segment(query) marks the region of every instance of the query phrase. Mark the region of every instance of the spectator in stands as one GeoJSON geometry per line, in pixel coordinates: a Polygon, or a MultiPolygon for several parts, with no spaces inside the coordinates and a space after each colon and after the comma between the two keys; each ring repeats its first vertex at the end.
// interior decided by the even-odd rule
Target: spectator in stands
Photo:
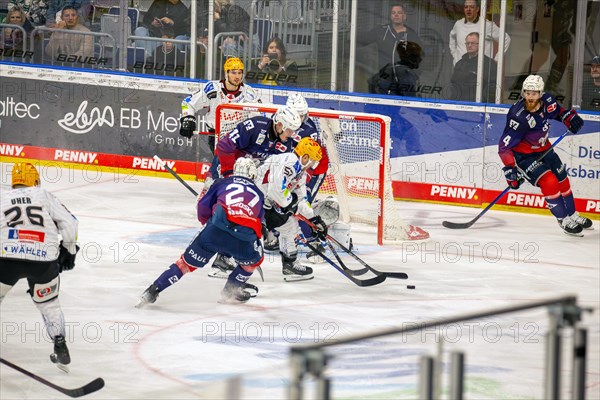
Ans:
{"type": "Polygon", "coordinates": [[[28,21],[35,27],[40,26],[44,26],[46,22],[48,9],[48,0],[10,0],[8,6],[8,10],[10,11],[14,8],[20,8],[25,14],[28,21]]]}
{"type": "MultiPolygon", "coordinates": [[[[250,29],[250,16],[242,7],[232,4],[230,0],[214,0],[214,24],[215,34],[230,32],[242,32],[246,35],[232,36],[226,37],[220,45],[223,58],[236,57],[243,57],[243,55],[250,29]]],[[[251,56],[258,55],[260,51],[259,47],[258,35],[254,34],[252,41],[251,56]]]]}
{"type": "Polygon", "coordinates": [[[364,46],[372,44],[376,44],[378,51],[378,68],[382,68],[388,64],[392,65],[396,63],[397,48],[400,43],[406,46],[406,43],[411,42],[417,44],[422,50],[422,46],[420,38],[415,30],[406,25],[407,16],[405,5],[396,2],[391,5],[390,12],[390,22],[385,25],[376,27],[368,32],[357,35],[357,41],[359,45],[364,46]]]}
{"type": "Polygon", "coordinates": [[[422,60],[422,49],[418,43],[408,41],[400,43],[396,46],[397,57],[395,62],[387,64],[368,80],[370,93],[388,94],[392,95],[417,97],[418,75],[415,71],[422,60]]]}
{"type": "Polygon", "coordinates": [[[267,85],[287,85],[294,84],[296,80],[298,72],[298,67],[296,62],[287,58],[287,52],[283,41],[278,37],[272,37],[267,43],[262,57],[257,66],[259,71],[266,73],[265,77],[259,82],[267,85]],[[289,75],[286,77],[283,75],[289,75]]]}
{"type": "Polygon", "coordinates": [[[48,4],[48,8],[46,22],[47,27],[61,29],[66,29],[66,23],[62,18],[62,10],[66,7],[70,7],[76,10],[79,15],[79,23],[84,26],[91,9],[90,0],[46,0],[48,4]]]}
{"type": "Polygon", "coordinates": [[[91,32],[88,28],[79,23],[79,16],[76,8],[72,6],[67,6],[62,9],[60,20],[65,24],[64,29],[73,31],[73,33],[53,32],[45,49],[45,54],[52,58],[53,62],[59,55],[74,56],[85,58],[86,57],[92,57],[94,53],[94,45],[93,36],[79,34],[76,32],[91,32]]]}
{"type": "MultiPolygon", "coordinates": [[[[479,32],[472,32],[466,36],[465,43],[467,51],[455,65],[451,81],[455,92],[453,96],[453,100],[475,101],[476,97],[478,60],[479,40],[479,32]]],[[[493,102],[495,98],[496,74],[496,63],[490,58],[484,55],[483,70],[483,85],[481,102],[493,102]]]]}
{"type": "MultiPolygon", "coordinates": [[[[136,36],[148,36],[160,38],[164,28],[168,27],[174,30],[175,38],[179,40],[189,40],[189,33],[190,29],[189,20],[189,8],[179,0],[154,0],[150,7],[144,16],[142,23],[135,31],[136,36]]],[[[141,40],[136,42],[136,47],[141,47],[145,48],[147,56],[151,55],[156,47],[157,42],[153,41],[141,40]]]]}
{"type": "MultiPolygon", "coordinates": [[[[153,73],[156,75],[173,76],[185,76],[186,64],[186,53],[178,49],[173,42],[169,42],[165,41],[154,50],[154,54],[145,61],[154,65],[153,73]]],[[[170,26],[163,29],[161,37],[165,39],[174,39],[175,35],[174,31],[170,26]]]]}
{"type": "Polygon", "coordinates": [[[593,58],[590,62],[590,73],[585,78],[583,84],[583,88],[581,109],[584,110],[600,111],[600,55],[593,58]]]}
{"type": "MultiPolygon", "coordinates": [[[[2,36],[3,40],[0,44],[0,48],[7,49],[24,50],[24,44],[23,31],[6,27],[3,31],[2,36]]],[[[26,34],[30,33],[34,28],[33,26],[26,17],[24,11],[17,7],[13,7],[8,13],[6,19],[5,24],[18,25],[24,28],[26,34]]]]}
{"type": "MultiPolygon", "coordinates": [[[[467,51],[465,44],[465,40],[468,33],[480,31],[481,25],[485,20],[485,38],[484,54],[489,57],[494,59],[493,46],[492,42],[498,42],[499,38],[499,28],[494,22],[480,18],[480,0],[465,0],[463,9],[465,16],[457,21],[451,31],[449,37],[449,46],[453,59],[454,66],[467,51]]],[[[505,34],[505,52],[508,48],[511,40],[508,34],[505,34]]]]}

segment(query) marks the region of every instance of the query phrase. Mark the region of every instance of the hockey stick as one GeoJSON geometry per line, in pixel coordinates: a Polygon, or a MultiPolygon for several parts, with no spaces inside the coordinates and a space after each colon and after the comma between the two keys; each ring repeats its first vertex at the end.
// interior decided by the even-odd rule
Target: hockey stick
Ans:
{"type": "MultiPolygon", "coordinates": [[[[186,182],[171,168],[157,155],[154,155],[154,159],[174,177],[184,186],[195,196],[197,197],[198,193],[186,182]]],[[[264,281],[264,277],[263,272],[261,267],[259,266],[257,269],[261,279],[263,283],[264,281]]]]}
{"type": "MultiPolygon", "coordinates": [[[[443,221],[442,224],[445,227],[451,229],[466,229],[470,227],[490,209],[494,205],[512,188],[508,186],[491,202],[474,218],[471,221],[463,223],[458,223],[447,221],[443,221]]],[[[546,151],[535,160],[536,163],[540,161],[571,131],[566,130],[546,151]]]]}
{"type": "Polygon", "coordinates": [[[360,287],[364,287],[373,286],[381,283],[386,280],[386,275],[376,275],[375,277],[367,279],[357,279],[354,275],[354,271],[346,267],[335,251],[335,250],[332,251],[339,263],[339,265],[337,264],[320,251],[317,247],[314,246],[310,243],[301,235],[295,236],[310,249],[316,253],[353,283],[360,287]]]}
{"type": "Polygon", "coordinates": [[[78,398],[97,391],[103,388],[105,384],[104,380],[101,378],[97,378],[83,386],[73,389],[64,388],[55,384],[8,361],[0,357],[0,362],[12,368],[37,381],[66,395],[73,398],[78,398]]]}
{"type": "MultiPolygon", "coordinates": [[[[348,270],[355,276],[361,275],[369,271],[377,275],[382,275],[387,278],[404,279],[408,279],[408,274],[401,272],[385,272],[377,270],[372,267],[332,236],[326,234],[327,243],[333,254],[341,262],[336,252],[331,244],[333,242],[348,254],[360,263],[364,268],[357,270],[348,270]]],[[[299,214],[295,214],[296,218],[305,222],[312,228],[314,229],[317,227],[312,222],[305,217],[299,214]]],[[[309,246],[310,249],[314,251],[313,246],[309,246]]]]}

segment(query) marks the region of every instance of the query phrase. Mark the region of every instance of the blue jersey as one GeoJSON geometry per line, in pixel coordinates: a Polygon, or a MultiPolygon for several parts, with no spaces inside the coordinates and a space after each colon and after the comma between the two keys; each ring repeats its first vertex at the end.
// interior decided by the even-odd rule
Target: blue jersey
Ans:
{"type": "Polygon", "coordinates": [[[514,152],[529,154],[532,153],[542,152],[551,147],[548,138],[550,126],[548,119],[554,119],[559,120],[564,111],[553,96],[547,93],[543,93],[540,100],[541,104],[539,110],[532,112],[527,111],[525,107],[525,101],[522,99],[516,102],[509,110],[506,125],[504,131],[499,140],[499,155],[505,165],[514,165],[514,152]]]}
{"type": "MultiPolygon", "coordinates": [[[[239,229],[239,227],[250,228],[258,239],[262,237],[262,227],[264,195],[251,179],[239,176],[232,176],[216,180],[204,196],[198,201],[197,208],[198,220],[205,225],[209,220],[218,226],[233,231],[233,236],[250,233],[247,229],[239,229]]],[[[256,238],[247,237],[248,241],[256,238]]]]}
{"type": "Polygon", "coordinates": [[[324,143],[322,143],[321,137],[315,123],[312,119],[308,118],[301,126],[292,136],[290,141],[286,144],[291,152],[302,138],[309,137],[316,141],[319,145],[324,146],[324,143]]]}
{"type": "Polygon", "coordinates": [[[222,139],[217,143],[216,154],[221,166],[221,173],[225,176],[232,171],[235,160],[248,154],[254,158],[263,161],[271,154],[277,154],[284,153],[289,151],[287,143],[281,141],[275,130],[272,119],[262,116],[257,116],[246,120],[237,125],[235,129],[230,132],[222,139]]]}

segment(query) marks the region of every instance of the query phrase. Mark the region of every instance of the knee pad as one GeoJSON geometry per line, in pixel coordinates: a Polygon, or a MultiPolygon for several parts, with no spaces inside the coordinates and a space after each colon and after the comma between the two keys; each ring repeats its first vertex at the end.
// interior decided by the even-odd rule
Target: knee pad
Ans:
{"type": "Polygon", "coordinates": [[[558,180],[554,174],[550,171],[548,171],[542,175],[538,181],[537,186],[541,188],[542,193],[545,197],[552,198],[556,197],[556,196],[560,195],[560,189],[558,180]]]}
{"type": "Polygon", "coordinates": [[[558,182],[559,189],[562,195],[565,196],[567,196],[572,193],[571,192],[572,190],[571,189],[570,182],[568,177],[566,177],[566,178],[558,182]]]}
{"type": "Polygon", "coordinates": [[[175,263],[175,264],[179,269],[182,273],[184,275],[187,273],[192,272],[198,268],[192,266],[185,261],[182,255],[175,263]]]}
{"type": "Polygon", "coordinates": [[[29,292],[32,298],[35,303],[43,303],[51,300],[57,297],[59,293],[60,280],[59,276],[57,276],[48,283],[36,283],[30,286],[29,292]]]}

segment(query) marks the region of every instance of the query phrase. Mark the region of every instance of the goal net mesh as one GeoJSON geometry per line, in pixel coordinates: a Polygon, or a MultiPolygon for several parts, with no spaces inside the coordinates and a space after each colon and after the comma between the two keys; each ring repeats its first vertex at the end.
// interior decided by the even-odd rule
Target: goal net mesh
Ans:
{"type": "MultiPolygon", "coordinates": [[[[390,118],[382,115],[317,109],[309,109],[309,116],[314,120],[321,135],[321,140],[328,154],[330,163],[328,174],[319,191],[320,194],[336,196],[340,204],[340,221],[348,223],[359,223],[377,226],[378,243],[425,239],[430,236],[421,229],[408,224],[401,218],[393,196],[389,153],[390,143],[390,118]]],[[[248,118],[262,114],[270,117],[280,106],[261,104],[223,104],[218,107],[216,129],[223,135],[234,129],[237,124],[248,118]]]]}

